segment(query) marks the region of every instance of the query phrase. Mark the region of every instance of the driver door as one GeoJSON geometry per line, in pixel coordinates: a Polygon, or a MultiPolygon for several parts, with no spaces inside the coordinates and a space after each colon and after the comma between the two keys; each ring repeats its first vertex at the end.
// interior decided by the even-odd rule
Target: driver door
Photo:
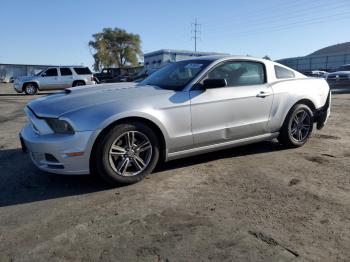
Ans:
{"type": "Polygon", "coordinates": [[[213,69],[209,71],[199,84],[203,86],[203,81],[208,78],[217,79],[224,79],[228,82],[226,87],[215,88],[204,90],[203,89],[190,91],[192,124],[192,130],[194,142],[194,146],[198,147],[247,138],[262,135],[268,133],[267,127],[273,99],[273,94],[271,88],[267,85],[265,64],[252,61],[228,61],[218,65],[213,69]]]}

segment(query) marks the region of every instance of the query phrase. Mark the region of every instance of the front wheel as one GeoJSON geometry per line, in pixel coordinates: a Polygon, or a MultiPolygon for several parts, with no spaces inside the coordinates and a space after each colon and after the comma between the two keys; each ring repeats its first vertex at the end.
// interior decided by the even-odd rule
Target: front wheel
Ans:
{"type": "Polygon", "coordinates": [[[111,129],[99,142],[96,148],[95,156],[96,162],[96,170],[99,175],[108,182],[122,184],[131,184],[139,181],[152,172],[156,165],[159,157],[159,143],[156,136],[150,127],[144,124],[134,122],[136,123],[120,124],[111,129]]]}
{"type": "Polygon", "coordinates": [[[33,83],[27,83],[29,84],[25,84],[24,89],[23,87],[25,94],[30,95],[35,95],[37,92],[37,86],[33,83]]]}
{"type": "Polygon", "coordinates": [[[277,140],[283,145],[290,148],[300,147],[306,143],[312,132],[314,119],[313,118],[313,114],[311,110],[307,105],[301,104],[296,104],[290,111],[287,116],[281,129],[280,134],[277,140]]]}

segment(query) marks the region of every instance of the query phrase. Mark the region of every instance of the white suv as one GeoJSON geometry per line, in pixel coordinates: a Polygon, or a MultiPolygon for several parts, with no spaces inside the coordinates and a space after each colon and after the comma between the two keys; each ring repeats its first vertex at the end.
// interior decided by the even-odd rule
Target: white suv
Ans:
{"type": "Polygon", "coordinates": [[[88,67],[66,66],[60,67],[50,67],[44,70],[33,76],[26,76],[17,78],[14,82],[14,89],[19,93],[25,92],[28,95],[33,95],[39,91],[46,90],[56,90],[63,89],[76,86],[96,84],[92,73],[88,67]]]}

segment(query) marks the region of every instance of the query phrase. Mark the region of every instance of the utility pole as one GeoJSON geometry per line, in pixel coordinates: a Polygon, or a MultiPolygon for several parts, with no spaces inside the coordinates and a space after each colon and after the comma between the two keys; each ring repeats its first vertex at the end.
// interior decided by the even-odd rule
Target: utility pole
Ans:
{"type": "Polygon", "coordinates": [[[195,44],[195,48],[194,49],[196,53],[197,51],[197,40],[200,39],[201,31],[201,24],[198,24],[197,22],[197,18],[196,18],[194,23],[191,24],[191,39],[194,39],[195,44]]]}

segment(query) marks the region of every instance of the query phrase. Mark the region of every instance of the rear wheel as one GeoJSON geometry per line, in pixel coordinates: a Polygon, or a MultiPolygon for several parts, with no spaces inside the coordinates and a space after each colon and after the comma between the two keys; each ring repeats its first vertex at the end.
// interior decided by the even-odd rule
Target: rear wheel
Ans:
{"type": "Polygon", "coordinates": [[[312,132],[314,119],[313,118],[313,114],[311,110],[307,105],[301,104],[297,104],[292,108],[288,114],[282,127],[278,139],[281,144],[287,147],[299,147],[305,144],[310,136],[312,132]]]}
{"type": "Polygon", "coordinates": [[[136,123],[120,124],[111,129],[100,141],[96,148],[95,157],[96,170],[99,175],[108,182],[123,184],[131,184],[139,181],[152,172],[156,165],[159,157],[159,143],[154,133],[151,128],[144,124],[134,122],[136,123]]]}
{"type": "Polygon", "coordinates": [[[74,82],[72,86],[74,87],[78,86],[82,86],[85,85],[85,82],[81,81],[77,81],[75,82],[74,82]]]}
{"type": "Polygon", "coordinates": [[[25,93],[25,94],[30,95],[35,95],[37,92],[37,85],[33,83],[28,83],[24,85],[23,89],[25,93]]]}

